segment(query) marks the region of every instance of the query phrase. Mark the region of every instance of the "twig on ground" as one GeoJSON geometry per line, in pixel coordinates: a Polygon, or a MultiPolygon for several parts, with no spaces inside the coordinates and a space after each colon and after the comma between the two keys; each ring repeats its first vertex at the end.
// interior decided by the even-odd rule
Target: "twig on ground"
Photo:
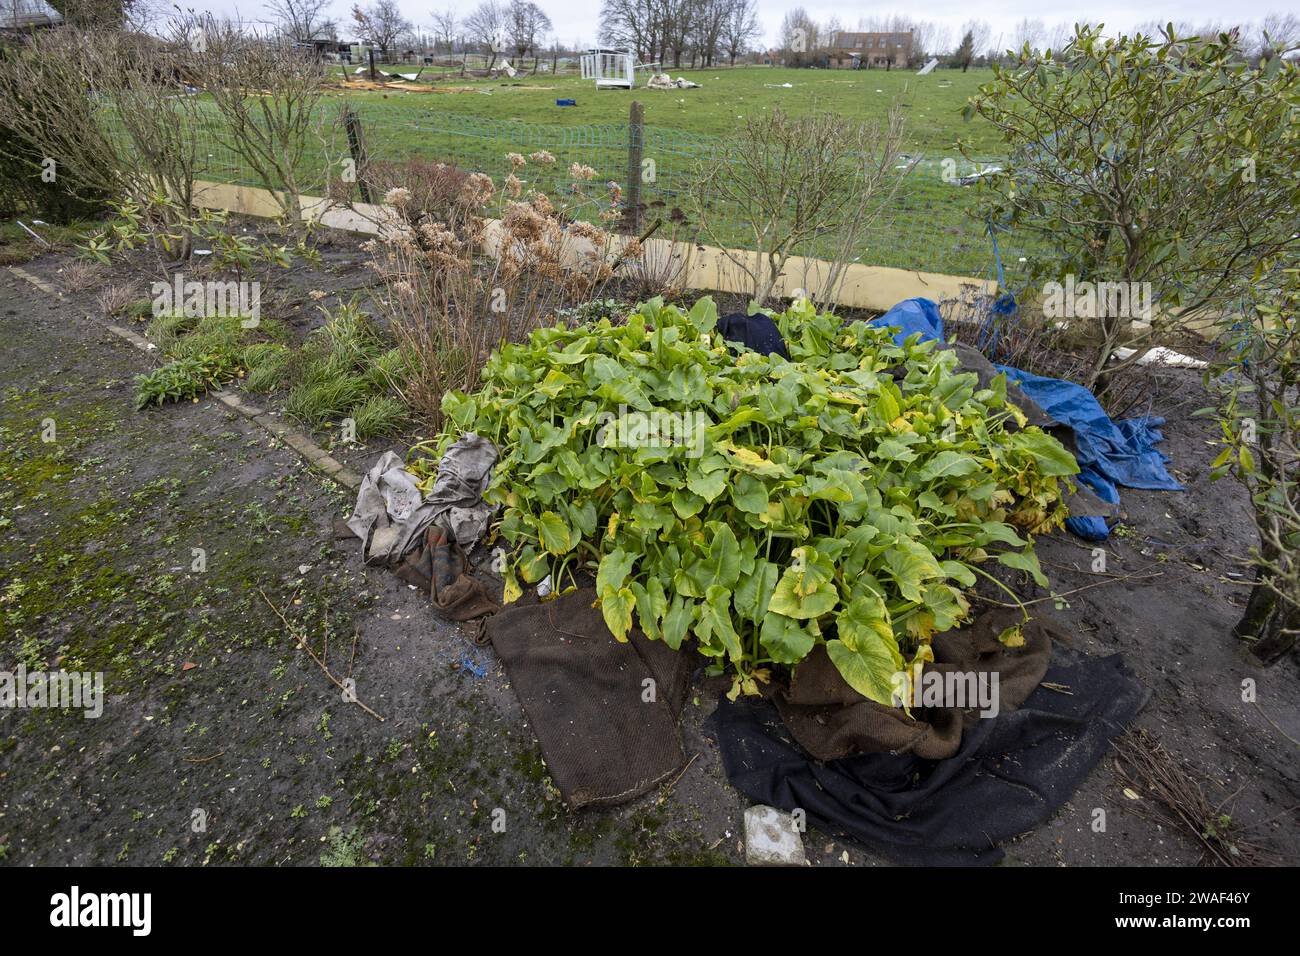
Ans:
{"type": "Polygon", "coordinates": [[[1156,566],[1154,563],[1127,574],[1108,578],[1104,580],[1090,583],[1064,592],[1054,593],[1045,596],[1024,601],[1020,604],[1012,604],[978,594],[974,595],[975,599],[988,604],[1009,608],[1017,609],[1048,601],[1053,601],[1097,587],[1115,584],[1127,580],[1145,580],[1163,576],[1165,572],[1161,571],[1151,574],[1143,574],[1156,566]]]}
{"type": "Polygon", "coordinates": [[[658,799],[656,804],[662,804],[667,798],[673,789],[697,758],[699,754],[693,754],[681,771],[669,782],[664,786],[658,799]]]}
{"type": "MultiPolygon", "coordinates": [[[[1240,827],[1222,808],[1238,794],[1233,794],[1216,808],[1211,805],[1200,784],[1197,774],[1189,767],[1183,765],[1147,732],[1141,729],[1132,729],[1111,743],[1118,755],[1116,766],[1121,777],[1137,791],[1144,791],[1157,816],[1191,834],[1200,842],[1209,859],[1223,866],[1249,866],[1264,862],[1265,849],[1239,838],[1240,827]]],[[[1140,811],[1146,810],[1146,806],[1139,804],[1140,811]]]]}
{"type": "Polygon", "coordinates": [[[354,703],[377,720],[382,722],[386,719],[355,696],[355,692],[349,688],[337,677],[331,672],[324,662],[311,648],[302,630],[291,624],[279,608],[275,606],[265,594],[263,590],[259,588],[259,593],[265,602],[282,622],[286,630],[295,640],[298,646],[306,652],[328,678],[354,703]]]}
{"type": "Polygon", "coordinates": [[[197,757],[187,756],[184,758],[187,762],[196,763],[204,763],[212,760],[224,755],[225,751],[223,750],[205,757],[197,757]]]}
{"type": "Polygon", "coordinates": [[[1288,734],[1274,721],[1267,714],[1262,708],[1257,701],[1253,701],[1254,705],[1267,722],[1280,734],[1291,743],[1300,748],[1300,742],[1288,734]]]}

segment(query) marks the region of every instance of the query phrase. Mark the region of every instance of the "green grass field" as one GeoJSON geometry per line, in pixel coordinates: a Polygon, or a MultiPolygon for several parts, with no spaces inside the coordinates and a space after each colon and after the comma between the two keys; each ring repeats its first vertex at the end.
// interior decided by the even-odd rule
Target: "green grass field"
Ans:
{"type": "MultiPolygon", "coordinates": [[[[960,114],[968,99],[992,75],[988,70],[960,71],[942,70],[920,78],[912,70],[862,70],[856,71],[744,67],[672,72],[702,85],[695,90],[596,90],[593,82],[574,76],[522,76],[515,81],[461,79],[454,74],[432,84],[441,87],[473,87],[476,93],[445,93],[357,92],[350,95],[362,103],[408,104],[415,110],[432,109],[496,120],[563,126],[626,123],[632,99],[643,103],[646,125],[710,136],[726,136],[751,112],[777,107],[793,113],[825,109],[862,122],[882,121],[895,98],[907,113],[907,149],[935,156],[954,155],[953,145],[959,137],[968,140],[976,154],[996,155],[998,147],[993,129],[980,121],[964,122],[960,114]],[[576,107],[556,107],[555,99],[575,98],[576,107]]],[[[385,66],[387,72],[414,72],[415,66],[385,66]]],[[[417,85],[427,87],[428,69],[417,85]]]]}
{"type": "MultiPolygon", "coordinates": [[[[694,90],[596,90],[594,83],[573,75],[480,80],[424,73],[416,87],[449,92],[413,92],[332,88],[324,99],[327,115],[347,103],[362,117],[368,157],[375,161],[437,160],[500,177],[509,172],[506,153],[549,149],[560,162],[549,171],[532,165],[522,174],[534,185],[554,193],[567,187],[567,167],[572,161],[595,167],[601,181],[628,182],[627,115],[634,99],[644,105],[645,136],[643,158],[653,161],[653,175],[642,187],[649,222],[685,207],[684,192],[698,173],[699,160],[740,126],[746,115],[779,107],[792,113],[825,109],[862,122],[882,121],[895,100],[906,110],[905,160],[914,162],[897,197],[870,232],[857,260],[869,264],[983,277],[993,275],[992,248],[981,222],[972,216],[973,192],[942,180],[943,160],[952,159],[959,175],[975,170],[955,148],[960,137],[983,162],[999,162],[996,134],[986,123],[963,121],[960,110],[989,72],[942,71],[920,78],[911,71],[844,71],[743,67],[679,72],[702,85],[694,90]],[[575,99],[576,107],[556,107],[556,99],[575,99]]],[[[214,127],[206,137],[211,177],[255,183],[214,127]]],[[[727,245],[749,245],[734,210],[719,205],[708,210],[709,219],[727,245]]],[[[336,130],[335,145],[310,161],[323,171],[326,156],[347,156],[336,130]]],[[[1003,260],[1011,270],[1024,250],[1003,239],[1003,260]]],[[[386,72],[415,72],[410,66],[387,66],[386,72]]],[[[820,246],[805,252],[824,254],[820,246]]]]}

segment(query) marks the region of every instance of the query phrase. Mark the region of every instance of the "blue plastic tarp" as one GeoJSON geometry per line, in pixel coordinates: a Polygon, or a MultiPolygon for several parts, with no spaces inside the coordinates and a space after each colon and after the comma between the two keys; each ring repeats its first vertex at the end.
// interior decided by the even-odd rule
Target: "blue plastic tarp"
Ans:
{"type": "MultiPolygon", "coordinates": [[[[1145,416],[1114,422],[1089,390],[1077,383],[1036,375],[1000,364],[997,368],[1054,419],[1073,429],[1081,473],[1076,477],[1109,503],[1119,504],[1118,486],[1152,490],[1181,490],[1182,486],[1168,473],[1166,457],[1154,447],[1164,439],[1160,429],[1165,419],[1145,416]]],[[[899,345],[911,334],[920,333],[924,339],[944,340],[942,321],[937,304],[925,298],[912,298],[899,303],[869,324],[898,329],[893,340],[899,345]]],[[[1067,528],[1087,540],[1102,540],[1110,534],[1104,519],[1095,517],[1067,518],[1067,528]]]]}
{"type": "Polygon", "coordinates": [[[942,319],[937,304],[931,300],[917,297],[908,299],[898,303],[883,315],[868,324],[877,327],[893,327],[899,329],[892,338],[896,345],[900,345],[911,335],[919,332],[924,339],[944,340],[942,319]]]}

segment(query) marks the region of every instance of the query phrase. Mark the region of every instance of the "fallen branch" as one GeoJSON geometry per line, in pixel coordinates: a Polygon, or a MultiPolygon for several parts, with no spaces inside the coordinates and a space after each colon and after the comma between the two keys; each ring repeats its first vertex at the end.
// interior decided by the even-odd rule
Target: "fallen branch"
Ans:
{"type": "Polygon", "coordinates": [[[1222,810],[1237,794],[1231,796],[1216,808],[1210,804],[1192,768],[1184,766],[1145,730],[1133,729],[1116,739],[1112,744],[1119,758],[1116,765],[1120,776],[1136,790],[1145,791],[1155,808],[1156,815],[1194,836],[1212,860],[1226,867],[1256,865],[1263,863],[1264,849],[1239,838],[1240,827],[1222,810]]]}
{"type": "Polygon", "coordinates": [[[352,702],[376,719],[382,722],[386,719],[357,698],[354,690],[349,688],[337,677],[330,670],[326,664],[311,648],[304,633],[289,622],[283,613],[270,600],[260,587],[259,593],[265,602],[282,622],[286,630],[296,641],[299,647],[306,652],[328,678],[333,683],[345,694],[345,700],[350,697],[352,702]]]}
{"type": "Polygon", "coordinates": [[[1152,564],[1128,574],[1112,577],[1075,588],[1064,592],[1054,593],[1041,597],[1025,601],[1018,604],[1012,604],[978,594],[973,595],[975,599],[987,604],[1014,609],[1019,609],[1047,601],[1054,601],[1094,588],[1113,584],[1128,580],[1145,580],[1163,576],[1165,572],[1161,571],[1151,574],[1143,574],[1156,566],[1152,564]]]}

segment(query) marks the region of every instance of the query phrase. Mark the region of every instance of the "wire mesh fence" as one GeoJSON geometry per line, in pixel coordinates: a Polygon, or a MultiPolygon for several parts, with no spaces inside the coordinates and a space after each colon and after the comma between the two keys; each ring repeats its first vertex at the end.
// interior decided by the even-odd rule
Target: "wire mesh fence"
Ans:
{"type": "MultiPolygon", "coordinates": [[[[565,126],[490,119],[404,104],[351,104],[360,119],[365,162],[401,163],[415,160],[447,163],[465,171],[486,173],[498,181],[512,170],[508,154],[544,151],[555,157],[554,165],[531,163],[516,172],[526,186],[554,195],[570,186],[572,164],[593,168],[597,181],[623,185],[625,201],[638,203],[642,227],[660,221],[658,236],[705,242],[690,218],[686,191],[702,177],[701,168],[722,146],[718,139],[652,125],[614,124],[565,126]]],[[[863,264],[996,279],[993,242],[975,213],[974,193],[952,181],[994,163],[961,162],[917,155],[900,157],[901,188],[871,225],[853,259],[863,264]]],[[[344,128],[340,103],[321,106],[316,136],[299,179],[322,193],[330,182],[337,198],[339,164],[353,157],[344,128]]],[[[201,177],[244,185],[263,185],[222,134],[221,121],[214,111],[204,111],[199,126],[201,177]]],[[[733,248],[755,248],[738,209],[720,200],[706,204],[711,234],[733,248]]],[[[1010,287],[1027,250],[1002,234],[999,249],[1010,287]]],[[[798,251],[813,256],[831,256],[839,245],[834,235],[798,251]]]]}

